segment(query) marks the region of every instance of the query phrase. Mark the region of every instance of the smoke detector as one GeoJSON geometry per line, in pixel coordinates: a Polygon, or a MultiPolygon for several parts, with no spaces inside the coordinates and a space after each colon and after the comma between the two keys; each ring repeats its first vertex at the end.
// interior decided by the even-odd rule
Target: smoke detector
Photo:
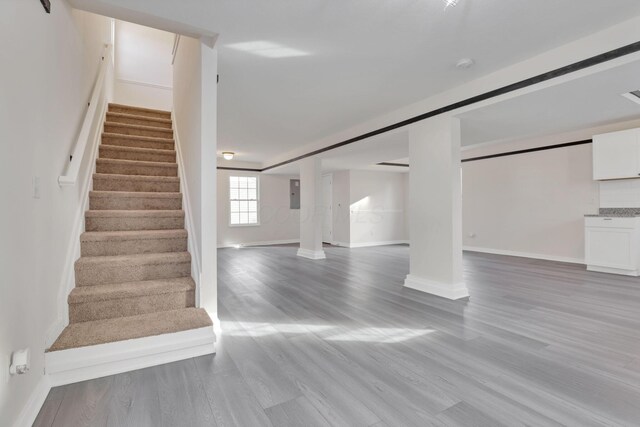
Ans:
{"type": "Polygon", "coordinates": [[[469,69],[475,65],[475,61],[473,59],[469,58],[461,58],[456,64],[456,68],[465,70],[469,69]]]}

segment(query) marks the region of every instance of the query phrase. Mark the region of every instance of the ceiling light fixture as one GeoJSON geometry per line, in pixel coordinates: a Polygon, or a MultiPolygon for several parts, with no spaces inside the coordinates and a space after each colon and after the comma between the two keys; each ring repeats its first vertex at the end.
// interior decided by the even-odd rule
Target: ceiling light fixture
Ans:
{"type": "Polygon", "coordinates": [[[456,68],[465,70],[470,68],[474,66],[475,65],[475,61],[473,59],[469,58],[464,58],[459,60],[456,64],[456,68]]]}
{"type": "Polygon", "coordinates": [[[279,58],[305,56],[310,54],[307,52],[303,51],[268,41],[254,41],[250,42],[244,42],[225,45],[227,47],[261,56],[271,58],[279,58]]]}
{"type": "Polygon", "coordinates": [[[445,4],[445,10],[450,7],[456,6],[459,0],[443,0],[445,4]]]}
{"type": "Polygon", "coordinates": [[[233,152],[222,152],[223,158],[226,160],[232,160],[234,157],[235,153],[233,152]]]}

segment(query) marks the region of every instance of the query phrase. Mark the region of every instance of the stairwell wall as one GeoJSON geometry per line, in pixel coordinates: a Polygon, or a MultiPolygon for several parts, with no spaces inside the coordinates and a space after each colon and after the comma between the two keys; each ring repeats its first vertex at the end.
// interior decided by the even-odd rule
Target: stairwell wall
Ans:
{"type": "Polygon", "coordinates": [[[74,219],[82,199],[77,187],[59,188],[57,180],[67,164],[83,119],[99,67],[104,44],[111,40],[110,19],[71,9],[66,1],[55,2],[47,15],[38,1],[9,0],[0,3],[0,37],[7,42],[0,51],[3,81],[0,97],[0,137],[3,153],[0,159],[2,209],[0,224],[0,269],[2,273],[0,295],[0,425],[31,425],[48,391],[44,375],[44,352],[47,332],[58,316],[58,294],[62,285],[66,254],[74,219]],[[31,352],[31,369],[27,374],[9,377],[8,370],[11,352],[22,348],[29,348],[31,352]]]}
{"type": "Polygon", "coordinates": [[[174,127],[181,163],[185,201],[186,217],[190,243],[189,247],[196,270],[193,275],[197,285],[197,305],[207,310],[215,322],[217,315],[216,204],[217,89],[217,52],[199,40],[188,37],[181,37],[175,55],[173,74],[173,101],[174,127]]]}

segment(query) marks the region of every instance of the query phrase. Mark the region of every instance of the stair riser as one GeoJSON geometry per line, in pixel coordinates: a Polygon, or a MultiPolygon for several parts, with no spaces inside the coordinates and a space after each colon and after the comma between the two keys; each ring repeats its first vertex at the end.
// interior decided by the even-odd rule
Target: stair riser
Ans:
{"type": "Polygon", "coordinates": [[[152,141],[140,140],[124,138],[113,136],[107,136],[103,135],[102,139],[102,143],[108,145],[128,147],[137,148],[150,148],[155,149],[174,150],[175,147],[173,142],[156,141],[152,141]]]}
{"type": "Polygon", "coordinates": [[[108,114],[107,117],[107,121],[115,123],[129,124],[136,125],[149,126],[169,129],[173,128],[171,123],[155,121],[153,120],[141,118],[131,118],[127,117],[115,116],[108,114]]]}
{"type": "Polygon", "coordinates": [[[69,315],[70,323],[73,323],[137,315],[163,311],[176,310],[195,306],[195,292],[192,290],[165,294],[134,297],[123,299],[117,299],[101,301],[94,301],[69,305],[69,315]]]}
{"type": "Polygon", "coordinates": [[[167,153],[149,152],[135,152],[117,149],[101,145],[99,151],[100,158],[125,160],[148,161],[157,162],[176,163],[176,153],[174,152],[167,153]]]}
{"type": "Polygon", "coordinates": [[[84,268],[75,267],[76,286],[91,286],[105,284],[114,284],[138,281],[187,277],[191,274],[191,261],[185,261],[183,262],[169,262],[162,264],[132,264],[127,266],[117,265],[94,265],[90,267],[85,265],[84,268]]]}
{"type": "Polygon", "coordinates": [[[158,198],[136,197],[95,197],[90,194],[90,209],[93,210],[180,210],[182,207],[182,198],[158,198]]]}
{"type": "Polygon", "coordinates": [[[187,252],[187,237],[181,238],[136,239],[127,240],[95,241],[85,241],[81,242],[81,256],[105,256],[153,253],[187,252]]]}
{"type": "Polygon", "coordinates": [[[151,176],[170,176],[177,177],[177,166],[173,167],[158,166],[148,165],[150,166],[113,164],[107,164],[98,162],[96,166],[96,172],[106,174],[136,175],[151,176]]]}
{"type": "Polygon", "coordinates": [[[118,180],[114,180],[99,178],[93,178],[93,189],[97,191],[121,191],[132,192],[136,191],[143,192],[180,192],[180,182],[156,182],[138,181],[118,180]]]}
{"type": "Polygon", "coordinates": [[[134,108],[122,107],[110,105],[108,111],[114,113],[121,113],[149,117],[167,119],[171,119],[171,114],[167,112],[159,112],[140,110],[134,108]]]}
{"type": "Polygon", "coordinates": [[[128,135],[143,136],[149,137],[168,138],[173,138],[173,133],[171,130],[153,129],[144,129],[132,128],[111,123],[105,123],[104,131],[110,133],[116,133],[128,135]]]}
{"type": "Polygon", "coordinates": [[[87,217],[85,220],[85,227],[86,231],[124,231],[147,230],[160,230],[181,229],[185,228],[184,217],[161,217],[155,218],[133,217],[124,218],[120,217],[116,218],[112,217],[87,217]]]}

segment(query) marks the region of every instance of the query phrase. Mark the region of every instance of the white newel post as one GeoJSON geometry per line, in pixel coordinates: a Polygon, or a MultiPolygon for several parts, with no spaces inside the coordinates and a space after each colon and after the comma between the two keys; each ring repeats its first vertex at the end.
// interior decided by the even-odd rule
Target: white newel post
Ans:
{"type": "Polygon", "coordinates": [[[301,188],[300,207],[300,247],[296,255],[306,258],[317,260],[326,258],[325,254],[322,247],[322,217],[323,213],[322,204],[322,189],[321,160],[315,157],[308,157],[300,161],[300,184],[301,188]]]}
{"type": "Polygon", "coordinates": [[[410,273],[406,278],[404,286],[450,299],[464,298],[469,295],[462,277],[462,220],[460,146],[460,119],[440,115],[414,125],[409,131],[410,175],[409,179],[410,211],[410,273]]]}

